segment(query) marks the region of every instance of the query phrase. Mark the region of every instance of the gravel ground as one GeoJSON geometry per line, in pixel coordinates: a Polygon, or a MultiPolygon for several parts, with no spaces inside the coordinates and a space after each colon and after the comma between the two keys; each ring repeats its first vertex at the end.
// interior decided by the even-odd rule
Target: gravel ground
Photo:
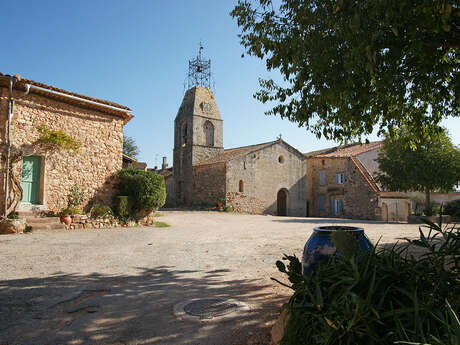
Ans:
{"type": "Polygon", "coordinates": [[[418,225],[330,219],[259,216],[209,212],[163,211],[160,220],[172,225],[166,228],[152,228],[148,227],[46,232],[0,236],[0,277],[0,344],[207,344],[211,345],[266,344],[269,339],[268,331],[278,315],[281,304],[287,301],[290,291],[269,279],[273,277],[285,280],[273,264],[285,253],[301,256],[302,249],[314,226],[338,223],[364,227],[369,238],[382,244],[394,243],[399,237],[417,237],[418,225]],[[217,321],[195,321],[178,319],[173,312],[174,306],[186,300],[205,297],[229,298],[246,304],[250,309],[234,318],[217,321]]]}

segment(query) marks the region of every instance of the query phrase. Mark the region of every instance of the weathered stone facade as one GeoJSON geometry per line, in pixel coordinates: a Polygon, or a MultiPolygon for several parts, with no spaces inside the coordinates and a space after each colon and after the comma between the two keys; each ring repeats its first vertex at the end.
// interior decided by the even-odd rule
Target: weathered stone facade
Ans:
{"type": "Polygon", "coordinates": [[[388,221],[406,221],[409,214],[409,201],[406,195],[396,192],[385,192],[372,178],[379,169],[377,159],[381,143],[376,142],[362,145],[354,144],[343,147],[329,149],[307,154],[308,204],[308,215],[319,217],[339,217],[359,219],[368,219],[388,221]]]}
{"type": "Polygon", "coordinates": [[[192,167],[202,161],[217,156],[223,152],[223,125],[218,108],[211,90],[197,86],[188,90],[185,95],[174,122],[174,156],[173,160],[176,201],[179,204],[184,204],[189,205],[195,202],[194,197],[194,173],[192,167]]]}
{"type": "MultiPolygon", "coordinates": [[[[306,175],[305,158],[302,154],[282,140],[256,145],[226,150],[223,149],[223,123],[212,92],[208,89],[197,86],[187,91],[175,120],[174,167],[175,200],[178,205],[206,204],[214,205],[222,198],[226,198],[227,205],[232,206],[235,211],[260,214],[266,213],[299,216],[306,216],[306,175]]],[[[171,193],[173,188],[169,186],[166,193],[171,193]]]]}
{"type": "Polygon", "coordinates": [[[227,177],[226,182],[227,202],[235,209],[240,209],[245,212],[263,214],[261,213],[279,215],[277,194],[281,190],[285,190],[287,194],[286,216],[306,216],[306,171],[305,158],[296,150],[280,139],[257,150],[230,160],[227,164],[227,177]],[[242,182],[243,191],[239,190],[242,182]],[[236,195],[241,196],[236,199],[236,195]],[[242,198],[243,194],[247,198],[242,198]]]}
{"type": "MultiPolygon", "coordinates": [[[[11,122],[11,146],[18,148],[31,144],[39,137],[38,126],[43,125],[52,130],[62,130],[82,143],[78,152],[61,150],[48,152],[41,157],[41,165],[39,203],[46,209],[53,211],[59,211],[67,205],[67,194],[72,186],[77,185],[84,192],[85,198],[83,206],[89,202],[95,202],[109,204],[113,195],[114,175],[122,166],[123,126],[131,117],[128,108],[120,106],[120,111],[106,109],[97,105],[87,104],[43,92],[31,92],[25,96],[22,88],[27,80],[16,84],[13,95],[15,101],[14,116],[11,122]]],[[[3,153],[6,153],[6,134],[8,89],[0,85],[1,144],[3,153]]],[[[2,169],[1,204],[4,198],[5,162],[4,155],[1,162],[2,169]]],[[[22,161],[15,167],[16,175],[21,180],[22,161]]],[[[52,90],[57,89],[39,84],[52,90]]],[[[107,104],[106,100],[100,102],[107,104]]]]}
{"type": "Polygon", "coordinates": [[[378,203],[378,195],[367,182],[350,158],[309,158],[307,161],[308,173],[307,171],[308,185],[309,216],[326,217],[340,217],[366,219],[376,219],[375,211],[378,203]],[[332,207],[333,200],[342,200],[343,210],[341,213],[337,210],[333,213],[332,207]],[[336,183],[336,174],[341,174],[345,173],[345,182],[341,184],[336,183]],[[323,170],[325,177],[325,183],[321,185],[320,175],[323,170]],[[320,207],[320,198],[324,198],[322,203],[323,207],[320,207]]]}
{"type": "Polygon", "coordinates": [[[219,199],[225,197],[226,189],[225,191],[226,168],[225,163],[219,163],[219,164],[199,166],[193,167],[193,178],[194,182],[193,195],[193,202],[198,203],[212,205],[216,204],[219,199]]]}

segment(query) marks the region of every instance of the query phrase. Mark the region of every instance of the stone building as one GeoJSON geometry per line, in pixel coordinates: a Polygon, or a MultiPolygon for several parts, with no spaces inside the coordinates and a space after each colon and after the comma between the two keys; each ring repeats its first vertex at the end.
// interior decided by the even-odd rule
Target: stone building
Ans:
{"type": "Polygon", "coordinates": [[[410,203],[407,195],[397,192],[386,192],[376,182],[373,177],[378,170],[377,157],[383,142],[372,142],[367,144],[353,144],[316,151],[305,154],[307,161],[307,172],[308,190],[307,194],[308,204],[308,215],[319,217],[337,217],[369,219],[388,221],[406,221],[409,214],[410,203]]]}
{"type": "Polygon", "coordinates": [[[85,194],[85,204],[89,202],[110,203],[113,195],[113,176],[122,166],[123,126],[133,117],[129,108],[115,103],[78,94],[19,77],[14,79],[0,73],[0,142],[2,148],[0,190],[0,203],[4,206],[7,140],[8,104],[10,97],[9,86],[10,78],[13,82],[11,95],[14,102],[14,111],[10,123],[11,150],[20,150],[31,146],[39,136],[38,127],[43,126],[52,130],[62,130],[82,143],[78,151],[52,151],[42,155],[25,156],[14,168],[15,174],[24,191],[20,209],[34,208],[55,211],[59,211],[67,205],[67,195],[71,187],[77,185],[85,194]]]}
{"type": "MultiPolygon", "coordinates": [[[[223,121],[211,90],[200,86],[195,86],[187,91],[177,114],[174,127],[174,153],[173,174],[175,197],[175,203],[179,205],[208,204],[214,205],[221,198],[226,199],[226,204],[232,206],[235,211],[259,214],[265,213],[279,215],[306,216],[306,159],[301,153],[281,139],[266,143],[230,149],[223,149],[223,121]]],[[[171,193],[171,186],[167,191],[171,193]]]]}

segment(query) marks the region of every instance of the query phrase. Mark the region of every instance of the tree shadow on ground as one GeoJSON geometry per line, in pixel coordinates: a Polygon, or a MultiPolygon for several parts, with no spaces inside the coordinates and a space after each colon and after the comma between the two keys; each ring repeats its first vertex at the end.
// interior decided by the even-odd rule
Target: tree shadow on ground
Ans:
{"type": "Polygon", "coordinates": [[[162,266],[152,269],[138,268],[139,273],[134,275],[105,275],[97,273],[86,275],[56,273],[55,275],[42,278],[30,278],[4,281],[0,282],[0,344],[220,344],[268,344],[268,331],[272,321],[278,316],[280,305],[286,301],[286,297],[273,294],[268,285],[254,279],[234,280],[225,280],[226,269],[220,269],[204,272],[189,270],[175,270],[171,267],[162,266]],[[247,303],[251,309],[243,315],[230,320],[204,322],[178,319],[172,311],[175,305],[188,299],[211,297],[230,298],[247,303]]]}

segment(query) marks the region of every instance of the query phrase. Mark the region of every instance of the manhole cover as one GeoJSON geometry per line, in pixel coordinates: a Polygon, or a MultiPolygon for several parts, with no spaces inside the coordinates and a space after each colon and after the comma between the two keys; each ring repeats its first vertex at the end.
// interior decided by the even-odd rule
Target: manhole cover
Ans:
{"type": "Polygon", "coordinates": [[[173,311],[176,317],[182,320],[186,320],[202,322],[206,322],[226,320],[245,315],[249,310],[249,306],[243,302],[230,299],[216,297],[214,298],[206,298],[192,299],[176,304],[173,311]]]}
{"type": "Polygon", "coordinates": [[[184,310],[187,314],[198,317],[202,319],[208,319],[225,315],[234,312],[238,307],[237,303],[230,302],[225,299],[221,298],[211,298],[207,299],[197,300],[189,303],[184,306],[184,310]]]}

